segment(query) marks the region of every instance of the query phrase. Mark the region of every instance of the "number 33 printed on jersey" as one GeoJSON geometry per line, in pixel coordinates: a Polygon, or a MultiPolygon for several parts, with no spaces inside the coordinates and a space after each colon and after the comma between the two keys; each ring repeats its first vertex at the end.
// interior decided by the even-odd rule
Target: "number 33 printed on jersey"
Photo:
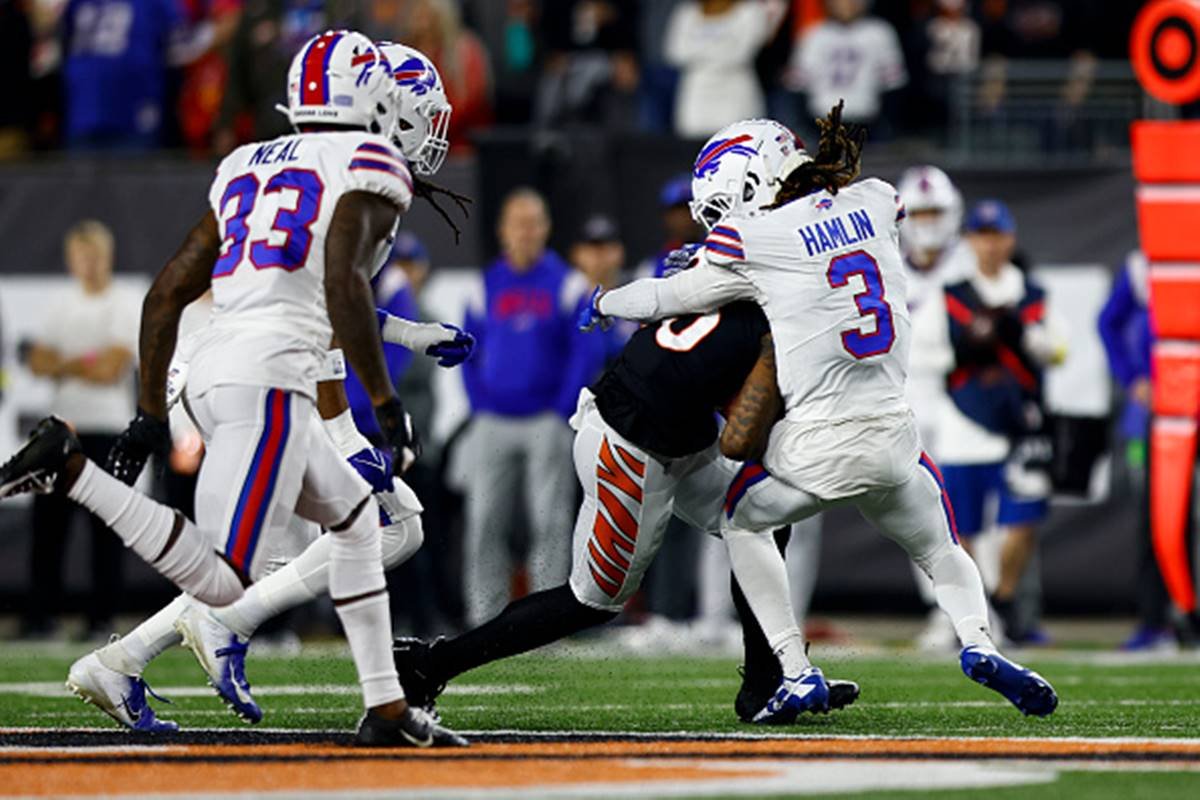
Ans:
{"type": "Polygon", "coordinates": [[[847,287],[852,276],[861,276],[865,288],[852,296],[862,317],[874,317],[874,331],[870,333],[863,332],[867,325],[864,319],[857,330],[842,331],[841,336],[844,349],[859,360],[889,352],[896,338],[892,310],[885,298],[885,291],[879,267],[875,259],[865,251],[858,250],[835,257],[830,263],[827,273],[828,284],[833,288],[847,287]]]}
{"type": "Polygon", "coordinates": [[[278,268],[293,272],[306,264],[313,239],[311,227],[319,215],[324,186],[315,171],[290,167],[273,175],[262,188],[261,199],[273,194],[279,194],[279,207],[268,229],[252,230],[248,220],[260,198],[260,182],[253,173],[244,174],[231,180],[222,195],[220,207],[223,214],[230,215],[225,220],[222,253],[214,266],[213,279],[231,275],[243,261],[249,240],[249,261],[255,269],[278,268]],[[283,242],[273,245],[272,240],[278,241],[281,233],[283,242]]]}

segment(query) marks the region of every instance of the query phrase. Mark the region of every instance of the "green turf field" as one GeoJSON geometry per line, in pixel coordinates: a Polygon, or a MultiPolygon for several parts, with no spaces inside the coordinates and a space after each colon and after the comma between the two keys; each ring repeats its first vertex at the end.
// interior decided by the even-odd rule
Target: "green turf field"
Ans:
{"type": "MultiPolygon", "coordinates": [[[[954,658],[937,659],[898,652],[894,657],[829,657],[822,661],[828,675],[859,680],[863,693],[855,707],[825,716],[806,718],[792,728],[771,730],[801,734],[954,737],[1200,737],[1200,660],[1178,657],[1155,663],[1111,663],[1088,653],[1048,653],[1029,662],[1057,687],[1062,702],[1050,719],[1026,719],[1001,699],[962,677],[954,658]]],[[[731,711],[739,680],[734,659],[698,658],[577,657],[557,652],[508,660],[462,677],[439,701],[445,724],[465,731],[760,732],[764,729],[740,724],[731,711]]],[[[337,645],[321,645],[295,657],[251,653],[247,671],[266,714],[263,727],[309,730],[350,730],[362,713],[352,666],[337,645]]],[[[112,727],[111,721],[60,688],[75,650],[57,645],[45,647],[9,646],[0,651],[0,727],[112,727]]],[[[1150,765],[1147,770],[1106,773],[1063,771],[1052,784],[988,790],[989,798],[1110,797],[1200,797],[1200,772],[1180,773],[1150,765]]],[[[209,693],[188,651],[175,649],[153,664],[144,677],[174,704],[154,703],[159,714],[188,728],[245,727],[209,693]]],[[[942,800],[979,795],[977,791],[927,792],[869,793],[870,798],[932,796],[942,800]]]]}
{"type": "MultiPolygon", "coordinates": [[[[803,719],[797,728],[804,733],[945,736],[1200,737],[1200,663],[1192,659],[1169,663],[1108,665],[1085,663],[1085,656],[1034,658],[1029,663],[1055,685],[1061,699],[1059,710],[1049,719],[1024,718],[998,696],[964,679],[953,656],[942,660],[902,653],[890,658],[827,658],[821,662],[828,676],[857,680],[863,688],[858,704],[839,713],[803,719]]],[[[695,658],[585,658],[530,655],[491,665],[461,677],[438,703],[447,724],[470,730],[518,729],[536,731],[684,731],[717,732],[759,730],[741,723],[732,714],[732,701],[739,683],[735,660],[695,658]]],[[[250,654],[247,671],[271,727],[322,729],[351,727],[360,713],[352,665],[336,646],[319,647],[319,654],[282,657],[250,654]]],[[[108,724],[107,718],[83,706],[60,687],[72,658],[70,649],[56,646],[44,650],[13,647],[0,651],[0,726],[64,727],[108,724]]],[[[179,647],[154,662],[144,676],[173,705],[156,704],[160,714],[188,727],[215,727],[238,723],[204,688],[202,674],[188,652],[179,647]]]]}

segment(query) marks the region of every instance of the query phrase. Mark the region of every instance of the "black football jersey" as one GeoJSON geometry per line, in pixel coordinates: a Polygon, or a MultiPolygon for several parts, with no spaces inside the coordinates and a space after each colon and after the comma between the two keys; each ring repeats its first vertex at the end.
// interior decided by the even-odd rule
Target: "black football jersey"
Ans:
{"type": "Polygon", "coordinates": [[[592,387],[598,410],[606,422],[621,435],[646,450],[662,456],[681,457],[704,450],[715,440],[718,430],[714,412],[734,399],[759,357],[762,337],[769,332],[769,324],[757,303],[737,301],[711,314],[681,316],[646,326],[632,336],[614,363],[592,387]]]}

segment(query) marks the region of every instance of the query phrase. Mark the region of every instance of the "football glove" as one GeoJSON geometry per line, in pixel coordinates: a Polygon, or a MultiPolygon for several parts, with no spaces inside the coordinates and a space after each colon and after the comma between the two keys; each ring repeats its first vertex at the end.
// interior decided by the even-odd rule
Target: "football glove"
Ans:
{"type": "Polygon", "coordinates": [[[172,441],[168,423],[150,415],[139,408],[136,415],[124,432],[119,435],[106,460],[105,470],[121,481],[131,486],[136,482],[150,457],[155,456],[160,464],[165,464],[172,448],[172,441]]]}
{"type": "Polygon", "coordinates": [[[371,447],[367,447],[349,456],[346,460],[371,487],[373,493],[387,492],[393,489],[393,465],[391,453],[387,450],[371,447]]]}
{"type": "Polygon", "coordinates": [[[441,322],[442,327],[453,333],[453,337],[427,347],[424,353],[438,359],[438,365],[442,367],[450,367],[459,366],[470,358],[473,353],[476,343],[476,339],[472,334],[461,329],[456,326],[441,322]]]}
{"type": "Polygon", "coordinates": [[[382,433],[391,448],[393,474],[398,476],[404,474],[421,455],[422,447],[419,436],[411,418],[398,398],[394,397],[375,407],[374,412],[382,433]]]}
{"type": "Polygon", "coordinates": [[[699,259],[699,254],[702,244],[698,243],[689,243],[669,252],[663,261],[663,277],[667,277],[696,265],[699,259]]]}
{"type": "Polygon", "coordinates": [[[612,325],[612,319],[604,315],[599,311],[598,302],[604,291],[601,287],[596,287],[586,306],[580,310],[577,319],[578,326],[581,331],[588,332],[598,328],[602,331],[607,331],[612,325]]]}

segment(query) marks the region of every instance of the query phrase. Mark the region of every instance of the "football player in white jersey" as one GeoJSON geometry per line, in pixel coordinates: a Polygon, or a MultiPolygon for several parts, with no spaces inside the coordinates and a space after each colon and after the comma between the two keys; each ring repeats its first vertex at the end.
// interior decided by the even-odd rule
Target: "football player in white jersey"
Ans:
{"type": "Polygon", "coordinates": [[[680,314],[709,311],[735,299],[755,299],[771,323],[785,414],[772,430],[762,466],[748,465],[735,483],[723,531],[735,569],[749,551],[731,546],[734,540],[759,540],[760,580],[742,589],[780,659],[785,677],[777,693],[759,715],[763,720],[823,708],[829,695],[820,670],[810,664],[788,600],[785,568],[763,533],[839,504],[852,504],[880,530],[901,545],[934,582],[939,604],[952,618],[964,647],[960,661],[967,676],[1002,694],[1026,714],[1046,715],[1055,709],[1058,698],[1045,679],[999,655],[990,634],[984,590],[975,564],[959,545],[936,466],[921,450],[918,432],[904,395],[910,333],[898,225],[904,214],[894,187],[874,178],[856,182],[864,132],[841,125],[841,104],[821,124],[820,146],[814,159],[787,128],[771,121],[742,122],[718,133],[703,148],[693,171],[696,198],[711,194],[705,183],[718,183],[729,212],[701,205],[696,212],[711,227],[700,265],[665,279],[646,279],[593,296],[592,318],[614,316],[647,321],[680,314]]]}
{"type": "Polygon", "coordinates": [[[287,113],[298,133],[236,149],[220,165],[210,193],[210,209],[157,277],[143,306],[139,413],[110,455],[111,476],[83,457],[67,424],[52,417],[42,422],[29,443],[0,470],[0,497],[28,490],[61,491],[99,516],[139,555],[196,600],[213,607],[229,605],[266,570],[296,515],[329,529],[327,584],[352,651],[367,710],[356,735],[358,743],[380,745],[466,744],[405,701],[390,656],[390,617],[382,564],[379,508],[366,481],[341,457],[315,412],[329,342],[335,336],[366,387],[396,464],[405,464],[420,447],[386,371],[369,283],[401,213],[411,204],[414,183],[405,160],[390,140],[398,124],[397,81],[384,55],[365,35],[347,31],[329,31],[307,41],[289,69],[287,113]],[[182,309],[211,286],[214,318],[198,339],[190,359],[186,399],[188,410],[209,441],[197,488],[197,523],[129,488],[117,478],[139,474],[149,455],[166,447],[166,381],[182,309]]]}
{"type": "MultiPolygon", "coordinates": [[[[907,215],[900,227],[902,251],[907,265],[907,305],[912,323],[912,336],[906,388],[906,396],[916,418],[923,447],[935,462],[941,461],[938,443],[939,420],[948,400],[945,390],[945,377],[954,364],[953,348],[948,347],[948,326],[942,289],[945,284],[964,280],[974,272],[975,256],[960,234],[963,212],[962,195],[947,174],[936,166],[922,165],[909,168],[900,177],[897,188],[907,215]]],[[[957,637],[946,615],[937,607],[932,585],[923,572],[914,565],[914,576],[922,599],[930,609],[928,623],[917,638],[918,645],[926,649],[946,650],[957,646],[957,637]]]]}
{"type": "MultiPolygon", "coordinates": [[[[76,694],[105,711],[127,727],[144,731],[168,731],[178,729],[174,722],[158,719],[144,700],[143,670],[153,658],[182,641],[192,649],[217,695],[239,716],[251,724],[262,720],[262,712],[252,696],[244,665],[250,637],[265,620],[327,592],[331,540],[314,524],[295,516],[288,525],[288,535],[275,547],[262,575],[236,602],[222,608],[207,608],[184,594],[124,636],[76,661],[70,668],[67,685],[76,694]]],[[[356,429],[340,386],[345,364],[340,350],[330,351],[318,390],[318,404],[327,431],[338,451],[372,488],[380,508],[383,567],[386,571],[407,561],[424,540],[420,519],[421,505],[409,487],[392,474],[392,455],[377,449],[356,429]]],[[[423,54],[399,44],[379,43],[379,48],[395,77],[400,124],[393,140],[412,169],[414,182],[437,171],[446,151],[446,134],[451,110],[435,67],[423,54]]],[[[470,356],[474,338],[445,323],[416,323],[379,313],[383,340],[438,358],[441,366],[455,366],[470,356]]],[[[169,373],[167,401],[170,408],[183,397],[192,353],[207,334],[201,331],[179,342],[169,373]]],[[[127,483],[137,476],[126,473],[127,483]]]]}

